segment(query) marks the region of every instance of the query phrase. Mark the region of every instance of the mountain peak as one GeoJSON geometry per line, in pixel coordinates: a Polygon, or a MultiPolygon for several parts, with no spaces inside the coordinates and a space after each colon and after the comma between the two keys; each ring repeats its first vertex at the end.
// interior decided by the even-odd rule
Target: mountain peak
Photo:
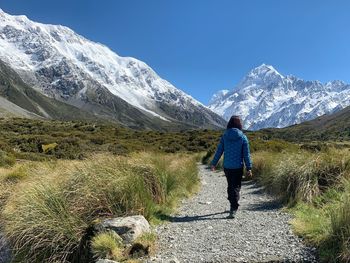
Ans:
{"type": "Polygon", "coordinates": [[[240,115],[243,120],[245,129],[246,128],[255,130],[268,127],[283,127],[312,119],[322,115],[331,113],[350,105],[350,86],[342,81],[332,81],[324,84],[319,81],[307,81],[290,75],[285,77],[280,74],[271,65],[262,64],[249,72],[233,91],[227,93],[227,95],[213,101],[208,107],[228,120],[233,115],[240,115]]]}
{"type": "Polygon", "coordinates": [[[259,66],[251,70],[248,74],[249,75],[253,76],[257,76],[261,77],[267,75],[274,74],[272,75],[277,75],[283,77],[272,65],[268,65],[263,63],[259,66]]]}
{"type": "Polygon", "coordinates": [[[264,84],[266,86],[270,85],[269,84],[278,82],[283,81],[284,77],[284,76],[279,73],[273,66],[265,64],[263,64],[251,70],[240,83],[239,82],[238,88],[251,85],[260,85],[264,84]]]}

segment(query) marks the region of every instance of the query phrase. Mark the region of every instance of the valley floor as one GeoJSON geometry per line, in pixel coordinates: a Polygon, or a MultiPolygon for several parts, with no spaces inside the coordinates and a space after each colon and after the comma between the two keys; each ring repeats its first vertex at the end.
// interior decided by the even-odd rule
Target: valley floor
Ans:
{"type": "Polygon", "coordinates": [[[157,229],[159,237],[159,252],[150,262],[167,262],[174,257],[181,262],[317,262],[315,249],[305,246],[300,239],[293,234],[289,222],[291,216],[281,211],[281,206],[263,192],[261,188],[250,182],[243,182],[241,193],[240,208],[235,219],[226,219],[229,204],[226,198],[226,180],[222,172],[211,172],[201,165],[200,174],[202,186],[200,192],[192,198],[184,201],[178,213],[169,218],[169,223],[160,225],[157,229]]]}

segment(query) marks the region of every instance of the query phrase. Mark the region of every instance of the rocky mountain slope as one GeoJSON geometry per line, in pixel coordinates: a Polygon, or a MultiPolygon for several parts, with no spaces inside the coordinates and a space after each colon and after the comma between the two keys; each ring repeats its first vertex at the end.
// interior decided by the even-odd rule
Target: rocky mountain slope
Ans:
{"type": "Polygon", "coordinates": [[[93,119],[94,116],[73,106],[64,103],[44,95],[25,84],[16,72],[0,60],[0,117],[13,117],[36,118],[42,119],[46,118],[51,119],[62,119],[66,120],[79,119],[93,119]]]}
{"type": "Polygon", "coordinates": [[[58,25],[48,25],[34,22],[23,16],[12,16],[0,10],[0,58],[15,70],[26,83],[33,87],[42,94],[71,105],[103,118],[116,121],[132,127],[158,128],[171,126],[208,127],[214,128],[224,125],[224,120],[205,106],[157,75],[150,67],[143,62],[129,57],[121,57],[102,44],[92,42],[77,34],[69,28],[58,25]]]}
{"type": "Polygon", "coordinates": [[[275,127],[280,128],[310,120],[322,115],[338,111],[350,105],[350,85],[340,81],[333,81],[324,84],[318,81],[306,81],[291,75],[285,77],[271,66],[263,64],[249,72],[237,86],[231,91],[223,90],[214,95],[208,107],[228,120],[231,115],[240,115],[244,121],[245,128],[255,130],[268,127],[275,127]]]}

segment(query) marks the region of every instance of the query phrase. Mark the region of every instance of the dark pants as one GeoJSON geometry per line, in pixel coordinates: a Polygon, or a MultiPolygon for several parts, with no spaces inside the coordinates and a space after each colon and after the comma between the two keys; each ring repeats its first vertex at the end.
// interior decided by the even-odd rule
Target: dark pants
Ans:
{"type": "Polygon", "coordinates": [[[225,167],[224,172],[227,179],[228,187],[227,186],[228,199],[230,202],[231,206],[231,210],[237,210],[239,206],[238,202],[240,197],[241,182],[242,180],[243,172],[243,168],[235,169],[226,169],[225,167]]]}

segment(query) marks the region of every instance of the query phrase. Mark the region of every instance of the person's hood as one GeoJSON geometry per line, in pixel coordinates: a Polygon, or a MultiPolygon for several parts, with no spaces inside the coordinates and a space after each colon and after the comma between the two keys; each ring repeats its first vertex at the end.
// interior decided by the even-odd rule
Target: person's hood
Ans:
{"type": "Polygon", "coordinates": [[[243,132],[240,130],[236,128],[229,128],[231,129],[227,129],[224,134],[224,138],[228,140],[235,141],[241,139],[243,136],[243,132]]]}

